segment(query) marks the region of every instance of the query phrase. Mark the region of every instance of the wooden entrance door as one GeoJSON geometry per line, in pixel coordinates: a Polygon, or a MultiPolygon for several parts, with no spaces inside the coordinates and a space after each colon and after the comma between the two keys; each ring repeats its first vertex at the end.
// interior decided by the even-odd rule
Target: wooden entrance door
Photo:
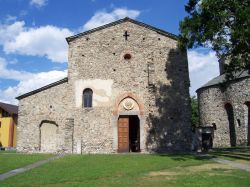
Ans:
{"type": "Polygon", "coordinates": [[[127,117],[120,117],[118,121],[118,151],[119,153],[124,152],[129,152],[129,118],[127,117]]]}

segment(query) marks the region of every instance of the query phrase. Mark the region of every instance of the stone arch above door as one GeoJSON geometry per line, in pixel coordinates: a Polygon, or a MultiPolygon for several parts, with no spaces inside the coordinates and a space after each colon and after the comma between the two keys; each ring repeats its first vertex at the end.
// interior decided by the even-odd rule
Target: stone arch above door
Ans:
{"type": "Polygon", "coordinates": [[[140,136],[140,146],[141,152],[145,152],[145,135],[144,137],[145,125],[144,106],[142,102],[138,96],[130,92],[126,92],[118,96],[115,102],[113,109],[112,123],[113,135],[113,150],[116,151],[118,150],[118,122],[119,116],[130,116],[130,115],[134,116],[138,116],[139,120],[140,136]]]}
{"type": "Polygon", "coordinates": [[[120,113],[119,112],[125,109],[125,111],[136,111],[136,109],[139,113],[139,115],[144,115],[144,106],[142,102],[138,96],[130,92],[126,92],[118,96],[115,102],[113,109],[113,115],[116,116],[120,113]],[[126,103],[130,103],[130,104],[126,106],[126,103]],[[132,103],[132,107],[130,106],[132,103]],[[126,102],[127,101],[129,102],[126,102]]]}
{"type": "Polygon", "coordinates": [[[40,151],[43,152],[49,153],[53,153],[57,152],[58,136],[58,126],[54,121],[44,120],[40,123],[39,127],[40,133],[40,151]]]}

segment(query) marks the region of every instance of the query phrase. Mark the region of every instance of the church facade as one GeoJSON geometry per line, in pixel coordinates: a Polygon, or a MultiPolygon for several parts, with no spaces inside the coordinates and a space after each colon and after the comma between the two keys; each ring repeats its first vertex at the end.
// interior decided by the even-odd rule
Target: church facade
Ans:
{"type": "Polygon", "coordinates": [[[189,91],[189,80],[187,54],[179,50],[177,46],[177,39],[175,35],[129,18],[125,18],[112,23],[66,38],[69,45],[68,58],[68,77],[56,82],[18,97],[19,103],[19,114],[17,132],[17,151],[22,152],[33,152],[96,153],[149,152],[187,151],[191,149],[191,113],[189,91]]]}

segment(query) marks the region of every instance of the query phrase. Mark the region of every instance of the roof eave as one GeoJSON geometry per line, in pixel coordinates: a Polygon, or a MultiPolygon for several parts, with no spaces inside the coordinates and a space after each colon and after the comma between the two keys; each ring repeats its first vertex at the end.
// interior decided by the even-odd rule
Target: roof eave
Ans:
{"type": "Polygon", "coordinates": [[[0,108],[1,108],[7,112],[11,115],[17,115],[18,111],[18,106],[6,103],[2,103],[1,101],[0,108]]]}
{"type": "Polygon", "coordinates": [[[20,100],[27,97],[35,94],[50,88],[55,86],[59,85],[68,81],[68,77],[64,78],[60,80],[55,82],[42,87],[32,91],[24,94],[17,97],[15,98],[19,100],[20,100]]]}
{"type": "Polygon", "coordinates": [[[80,36],[83,36],[100,30],[116,25],[122,23],[126,21],[129,21],[135,24],[142,26],[151,30],[153,30],[160,34],[164,35],[173,39],[176,40],[178,39],[178,36],[176,35],[163,30],[152,26],[127,17],[124,18],[110,23],[109,23],[95,28],[78,34],[65,38],[68,43],[72,41],[80,36]]]}
{"type": "Polygon", "coordinates": [[[239,77],[232,80],[225,81],[216,83],[216,84],[209,85],[207,86],[203,86],[197,89],[196,92],[197,94],[200,90],[209,88],[218,86],[227,82],[231,83],[232,82],[237,81],[248,78],[250,77],[250,74],[249,76],[239,77]]]}

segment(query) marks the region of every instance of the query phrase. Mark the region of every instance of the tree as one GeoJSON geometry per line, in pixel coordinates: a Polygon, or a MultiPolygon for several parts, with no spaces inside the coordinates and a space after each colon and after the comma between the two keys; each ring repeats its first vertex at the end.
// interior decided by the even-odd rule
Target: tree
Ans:
{"type": "Polygon", "coordinates": [[[180,22],[180,29],[179,46],[181,49],[201,47],[211,47],[215,51],[218,58],[223,59],[229,62],[225,67],[226,72],[238,71],[239,70],[246,69],[250,70],[250,1],[248,0],[190,0],[185,7],[185,9],[189,15],[180,22]]]}
{"type": "Polygon", "coordinates": [[[192,96],[191,99],[191,109],[192,113],[191,120],[192,128],[194,128],[198,126],[199,124],[199,117],[198,106],[198,102],[196,97],[194,96],[192,96]]]}

